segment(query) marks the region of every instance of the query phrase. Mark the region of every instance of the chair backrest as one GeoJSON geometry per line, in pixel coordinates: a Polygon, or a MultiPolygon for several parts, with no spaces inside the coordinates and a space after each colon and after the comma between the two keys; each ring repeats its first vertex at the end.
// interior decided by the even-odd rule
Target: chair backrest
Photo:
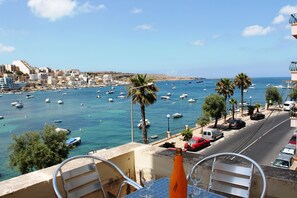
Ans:
{"type": "Polygon", "coordinates": [[[118,175],[120,175],[116,177],[123,177],[121,182],[117,193],[117,197],[120,197],[123,186],[127,184],[132,186],[136,189],[140,189],[142,186],[131,179],[120,170],[115,164],[110,161],[100,157],[91,155],[81,155],[73,157],[67,159],[60,164],[59,164],[53,174],[53,187],[56,194],[58,198],[62,197],[62,196],[58,187],[57,180],[58,174],[60,174],[62,179],[64,189],[68,197],[73,198],[81,197],[99,190],[105,198],[107,197],[108,193],[104,188],[101,179],[100,172],[97,167],[96,163],[101,162],[109,167],[118,175]],[[71,165],[75,160],[84,165],[80,166],[76,163],[74,169],[71,165]]]}
{"type": "Polygon", "coordinates": [[[219,153],[208,156],[199,161],[193,166],[188,175],[187,178],[189,180],[194,172],[195,169],[204,162],[212,160],[211,174],[209,179],[208,190],[213,192],[222,193],[226,195],[231,195],[241,197],[249,197],[250,193],[250,189],[252,181],[253,171],[254,173],[254,167],[256,167],[262,178],[262,187],[261,198],[265,196],[266,188],[266,180],[265,175],[262,169],[257,162],[248,157],[241,154],[234,153],[230,153],[219,153]],[[237,163],[223,163],[226,162],[226,156],[230,160],[234,160],[235,157],[238,160],[237,163]],[[238,163],[239,160],[242,163],[238,163]]]}

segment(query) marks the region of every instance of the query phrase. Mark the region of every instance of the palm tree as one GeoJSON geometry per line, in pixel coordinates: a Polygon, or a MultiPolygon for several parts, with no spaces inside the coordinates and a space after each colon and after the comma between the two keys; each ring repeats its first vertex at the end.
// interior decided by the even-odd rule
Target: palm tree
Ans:
{"type": "Polygon", "coordinates": [[[131,86],[128,89],[128,97],[132,97],[132,104],[139,103],[141,109],[142,125],[142,131],[143,141],[146,145],[148,143],[146,122],[145,111],[145,107],[150,105],[157,101],[157,97],[156,92],[160,91],[159,90],[157,86],[155,86],[152,79],[147,79],[147,75],[145,74],[138,74],[130,78],[130,82],[131,86]]]}
{"type": "Polygon", "coordinates": [[[248,88],[252,83],[251,78],[250,78],[245,74],[243,73],[241,73],[237,75],[234,80],[235,85],[240,89],[241,93],[241,116],[243,116],[243,105],[244,93],[244,89],[248,89],[248,88]]]}
{"type": "MultiPolygon", "coordinates": [[[[224,79],[220,79],[216,84],[216,88],[214,89],[218,92],[217,93],[224,96],[225,107],[227,107],[227,106],[226,102],[228,97],[232,96],[234,94],[234,90],[235,88],[234,84],[231,80],[227,78],[222,78],[224,79]]],[[[226,112],[225,110],[224,117],[224,122],[226,122],[226,112]]]]}
{"type": "Polygon", "coordinates": [[[261,108],[261,104],[257,103],[256,102],[255,107],[257,110],[258,113],[259,111],[260,106],[261,108]]]}
{"type": "Polygon", "coordinates": [[[229,102],[232,106],[232,118],[234,121],[234,105],[238,104],[237,103],[237,100],[233,98],[232,97],[229,101],[229,102]]]}

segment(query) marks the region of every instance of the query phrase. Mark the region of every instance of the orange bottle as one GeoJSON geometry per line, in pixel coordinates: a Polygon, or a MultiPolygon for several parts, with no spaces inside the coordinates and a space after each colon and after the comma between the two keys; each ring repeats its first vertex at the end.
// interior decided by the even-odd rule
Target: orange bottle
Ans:
{"type": "Polygon", "coordinates": [[[169,191],[169,198],[186,198],[187,196],[187,182],[185,173],[183,165],[182,149],[180,148],[176,148],[176,152],[174,160],[174,165],[172,173],[170,178],[169,191]]]}

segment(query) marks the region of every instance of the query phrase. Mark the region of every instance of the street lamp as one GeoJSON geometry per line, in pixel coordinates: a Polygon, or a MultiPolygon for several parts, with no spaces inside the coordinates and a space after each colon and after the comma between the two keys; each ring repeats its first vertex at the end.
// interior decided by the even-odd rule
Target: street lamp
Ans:
{"type": "Polygon", "coordinates": [[[166,116],[168,121],[167,136],[169,139],[171,135],[170,128],[170,120],[169,122],[170,118],[170,114],[166,114],[168,115],[166,116]]]}
{"type": "Polygon", "coordinates": [[[252,101],[252,96],[249,97],[250,101],[250,106],[252,106],[251,99],[252,101]]]}
{"type": "MultiPolygon", "coordinates": [[[[131,142],[134,142],[134,125],[133,110],[133,96],[131,96],[131,105],[130,110],[131,126],[131,142]]],[[[136,87],[130,87],[130,90],[138,89],[138,88],[150,86],[154,84],[153,82],[150,82],[145,85],[136,87]]]]}

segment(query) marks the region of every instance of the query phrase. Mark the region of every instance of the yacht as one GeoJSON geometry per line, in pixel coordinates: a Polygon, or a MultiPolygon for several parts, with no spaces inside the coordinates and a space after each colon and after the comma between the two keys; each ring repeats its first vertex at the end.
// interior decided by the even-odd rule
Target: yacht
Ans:
{"type": "Polygon", "coordinates": [[[175,113],[171,116],[174,118],[180,118],[184,116],[180,113],[175,113]]]}
{"type": "MultiPolygon", "coordinates": [[[[150,125],[150,121],[147,119],[145,119],[146,128],[147,127],[151,126],[150,125]]],[[[139,126],[137,127],[141,129],[142,127],[142,118],[137,126],[139,126]]]]}
{"type": "Polygon", "coordinates": [[[168,96],[161,96],[161,99],[165,100],[169,100],[171,98],[168,96]]]}
{"type": "Polygon", "coordinates": [[[196,101],[196,100],[192,98],[187,101],[190,103],[195,103],[196,101]]]}
{"type": "Polygon", "coordinates": [[[58,100],[57,104],[58,103],[59,104],[63,104],[64,102],[62,100],[58,100]]]}
{"type": "Polygon", "coordinates": [[[50,103],[50,99],[48,98],[46,98],[45,101],[45,103],[50,103]]]}
{"type": "Polygon", "coordinates": [[[114,99],[112,98],[107,99],[110,101],[108,102],[114,102],[114,99]]]}
{"type": "Polygon", "coordinates": [[[74,138],[70,138],[66,140],[66,145],[69,146],[79,146],[77,145],[81,144],[81,137],[76,137],[74,138]]]}
{"type": "Polygon", "coordinates": [[[17,102],[19,103],[14,106],[17,108],[23,108],[23,104],[21,102],[17,102]]]}
{"type": "Polygon", "coordinates": [[[25,96],[27,97],[25,98],[29,99],[34,98],[34,95],[31,95],[29,94],[25,96]]]}

